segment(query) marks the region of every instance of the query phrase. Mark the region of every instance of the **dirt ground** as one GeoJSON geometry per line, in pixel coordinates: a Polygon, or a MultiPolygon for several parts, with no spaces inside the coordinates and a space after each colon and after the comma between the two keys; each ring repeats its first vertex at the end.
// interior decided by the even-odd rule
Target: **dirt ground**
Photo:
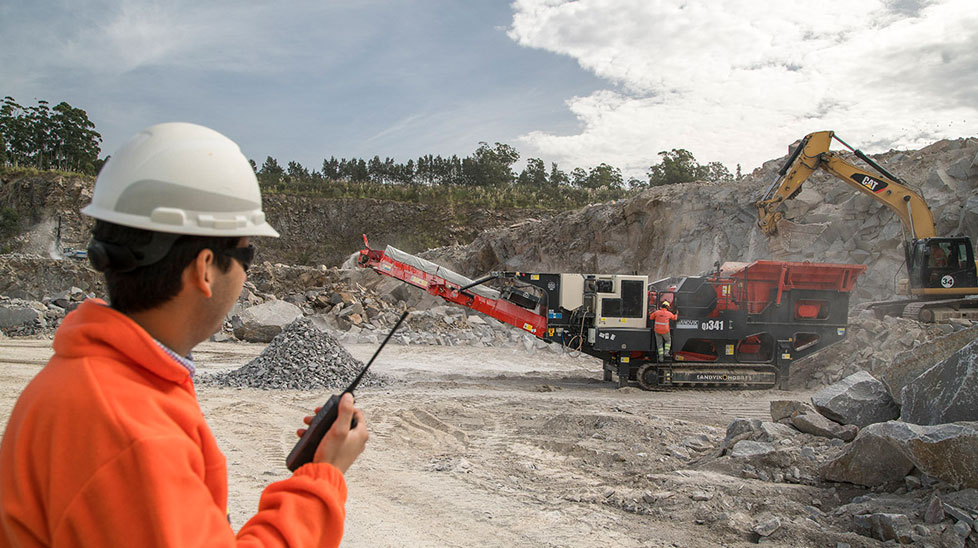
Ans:
{"type": "MultiPolygon", "coordinates": [[[[521,349],[422,346],[388,346],[372,368],[393,380],[387,387],[358,390],[358,405],[365,410],[371,435],[367,449],[348,474],[349,493],[344,547],[477,547],[548,546],[653,547],[746,546],[758,542],[755,525],[778,517],[779,531],[759,540],[775,546],[883,546],[878,542],[831,526],[833,507],[845,502],[834,489],[747,479],[716,466],[697,465],[723,438],[727,424],[736,417],[768,419],[771,399],[808,399],[809,392],[712,390],[646,392],[602,382],[599,361],[521,349]]],[[[228,460],[232,524],[239,528],[256,508],[261,488],[288,475],[283,460],[293,444],[302,417],[329,394],[309,391],[271,391],[200,386],[200,404],[228,460]]],[[[0,418],[5,422],[18,393],[51,355],[49,340],[0,339],[0,418]]],[[[201,374],[239,367],[261,351],[262,345],[236,343],[204,343],[194,354],[201,374]]],[[[348,348],[354,356],[366,362],[376,347],[359,344],[348,348]]]]}

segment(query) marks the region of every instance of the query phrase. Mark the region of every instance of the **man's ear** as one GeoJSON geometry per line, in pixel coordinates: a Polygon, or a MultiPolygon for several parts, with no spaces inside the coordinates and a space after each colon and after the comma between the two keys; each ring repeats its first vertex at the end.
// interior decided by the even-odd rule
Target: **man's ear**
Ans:
{"type": "Polygon", "coordinates": [[[215,258],[213,251],[209,249],[203,249],[198,254],[190,265],[184,270],[185,280],[185,285],[199,290],[206,298],[210,298],[213,294],[212,287],[214,280],[214,274],[213,269],[215,258]]]}

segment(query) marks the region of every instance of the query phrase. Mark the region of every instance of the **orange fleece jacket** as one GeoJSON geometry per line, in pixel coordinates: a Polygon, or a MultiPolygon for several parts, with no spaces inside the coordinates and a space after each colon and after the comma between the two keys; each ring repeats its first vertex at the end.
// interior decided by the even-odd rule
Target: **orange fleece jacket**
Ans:
{"type": "Polygon", "coordinates": [[[108,547],[339,546],[345,517],[346,483],[340,471],[327,463],[310,463],[297,470],[290,478],[267,486],[261,497],[258,512],[235,534],[227,520],[227,463],[202,415],[188,371],[166,354],[140,326],[102,302],[89,300],[66,317],[53,342],[55,355],[26,387],[11,414],[0,450],[0,547],[108,547]]]}

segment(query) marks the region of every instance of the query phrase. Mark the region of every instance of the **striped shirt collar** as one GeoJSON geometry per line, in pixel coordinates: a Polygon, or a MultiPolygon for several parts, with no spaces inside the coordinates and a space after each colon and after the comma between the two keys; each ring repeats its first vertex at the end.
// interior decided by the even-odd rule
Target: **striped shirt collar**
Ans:
{"type": "Polygon", "coordinates": [[[191,353],[184,357],[180,356],[164,344],[154,338],[154,342],[165,352],[188,371],[192,378],[195,374],[195,368],[191,353]]]}

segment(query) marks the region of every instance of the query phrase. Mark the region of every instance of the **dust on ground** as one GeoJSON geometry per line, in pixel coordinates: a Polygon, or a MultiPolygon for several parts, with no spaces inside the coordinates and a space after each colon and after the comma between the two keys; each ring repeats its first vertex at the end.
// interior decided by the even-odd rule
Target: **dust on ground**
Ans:
{"type": "MultiPolygon", "coordinates": [[[[490,547],[533,546],[748,546],[759,540],[753,527],[776,516],[781,522],[781,536],[762,539],[774,546],[833,546],[842,541],[854,546],[882,546],[880,542],[850,533],[823,532],[812,513],[830,516],[834,506],[846,502],[834,490],[799,484],[763,482],[695,467],[697,451],[676,449],[685,440],[697,440],[705,449],[722,441],[727,423],[738,417],[768,418],[771,399],[809,399],[808,391],[748,390],[685,390],[648,392],[601,382],[600,361],[521,349],[393,345],[386,348],[371,368],[395,381],[384,387],[358,390],[358,405],[365,411],[371,436],[366,451],[347,474],[349,489],[344,547],[490,547]]],[[[256,509],[261,488],[288,475],[284,462],[302,418],[330,395],[320,391],[229,388],[205,385],[197,388],[201,406],[228,461],[232,524],[239,528],[256,509]]],[[[4,423],[20,390],[51,355],[50,341],[42,339],[0,339],[0,416],[4,423]]],[[[204,343],[194,351],[199,372],[209,373],[236,369],[260,353],[264,344],[204,343]]],[[[351,345],[351,355],[366,362],[377,348],[373,345],[351,345]]]]}

